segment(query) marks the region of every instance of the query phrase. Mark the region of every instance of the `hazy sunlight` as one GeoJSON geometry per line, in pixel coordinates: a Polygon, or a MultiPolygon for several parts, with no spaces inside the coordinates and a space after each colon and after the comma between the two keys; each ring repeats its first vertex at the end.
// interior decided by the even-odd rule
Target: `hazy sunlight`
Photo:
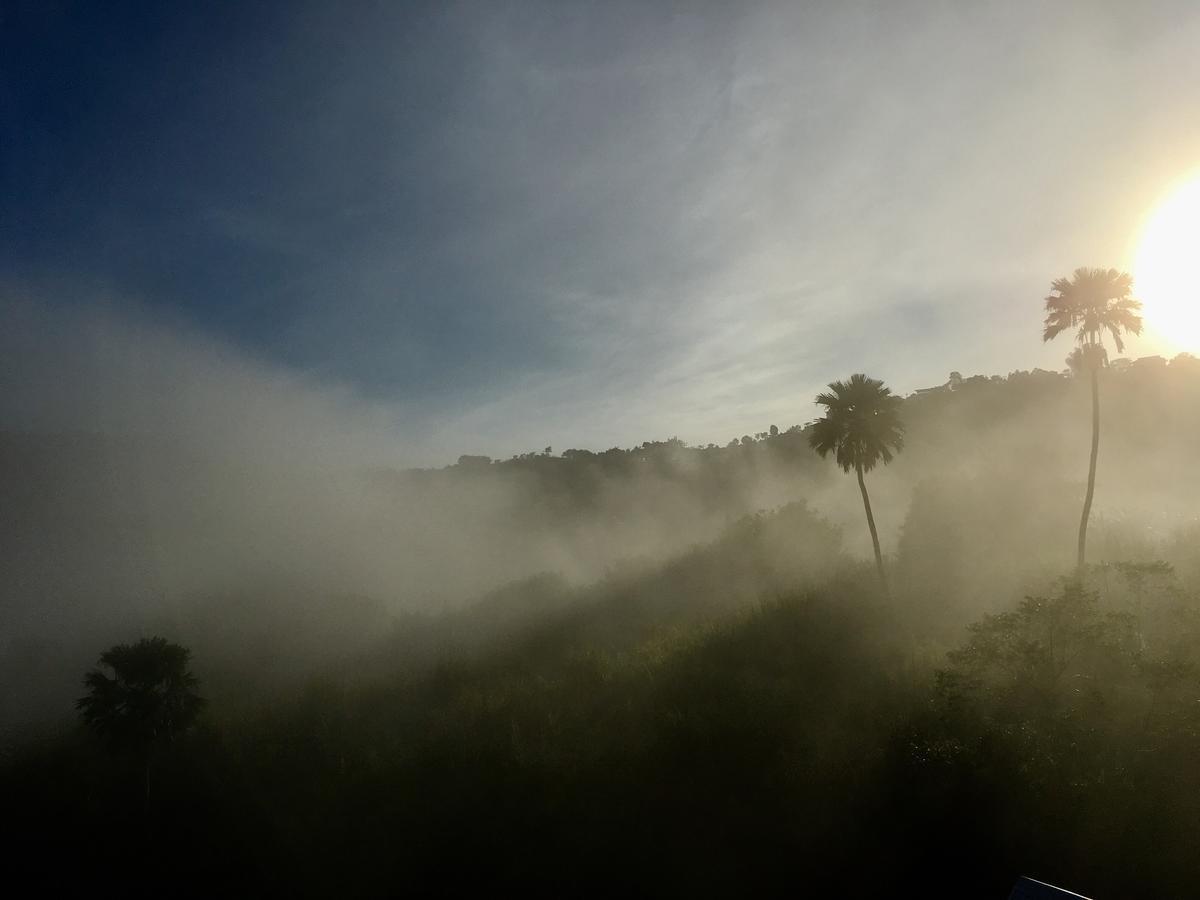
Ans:
{"type": "Polygon", "coordinates": [[[1153,337],[1177,350],[1200,350],[1200,268],[1197,263],[1200,246],[1200,175],[1196,175],[1174,188],[1148,219],[1137,254],[1134,274],[1136,295],[1143,301],[1146,324],[1153,337]]]}

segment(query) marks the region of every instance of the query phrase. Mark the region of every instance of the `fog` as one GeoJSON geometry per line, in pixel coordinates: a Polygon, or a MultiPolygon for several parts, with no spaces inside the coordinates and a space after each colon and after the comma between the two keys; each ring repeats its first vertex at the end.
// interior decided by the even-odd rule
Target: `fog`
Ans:
{"type": "MultiPolygon", "coordinates": [[[[558,460],[479,468],[410,469],[407,462],[422,455],[421,440],[406,431],[405,411],[257,362],[236,348],[134,312],[10,302],[3,307],[3,434],[4,580],[0,629],[14,669],[37,660],[31,684],[4,699],[34,718],[61,718],[64,697],[77,688],[81,668],[106,642],[165,625],[196,641],[198,624],[228,620],[223,629],[263,635],[253,651],[271,658],[292,645],[278,632],[297,628],[297,608],[317,617],[304,647],[319,645],[324,658],[357,649],[396,613],[450,611],[505,583],[546,571],[586,584],[625,559],[644,565],[712,537],[737,516],[792,499],[795,489],[774,495],[782,474],[745,467],[724,477],[724,484],[694,490],[707,474],[701,463],[675,451],[655,464],[588,473],[586,484],[550,484],[542,470],[558,460]],[[352,626],[330,629],[344,606],[352,626]]],[[[311,669],[307,659],[289,659],[287,670],[311,669]]]]}
{"type": "MultiPolygon", "coordinates": [[[[28,826],[15,841],[55,832],[61,809],[131,827],[153,821],[194,828],[211,871],[269,872],[310,892],[375,894],[404,867],[418,880],[444,877],[452,857],[520,876],[532,841],[557,865],[577,872],[596,841],[632,870],[724,886],[746,883],[736,860],[761,857],[785,833],[793,854],[849,872],[864,842],[899,871],[924,871],[958,842],[963,877],[994,886],[1014,875],[999,839],[976,821],[984,801],[1024,823],[1053,822],[1052,810],[1073,809],[1085,848],[1063,845],[1051,825],[1004,830],[1025,859],[1080,886],[1132,884],[1118,851],[1149,822],[1200,819],[1187,803],[1200,646],[1200,541],[1194,449],[1200,442],[1200,365],[1195,358],[1121,360],[1098,372],[1103,428],[1086,570],[1073,569],[1091,426],[1089,378],[1040,370],[950,377],[899,402],[905,444],[894,461],[866,472],[889,587],[877,580],[857,480],[810,448],[816,406],[799,397],[794,419],[697,447],[669,437],[630,448],[538,448],[505,460],[471,454],[430,464],[422,416],[288,370],[126,306],[105,309],[8,303],[0,336],[5,388],[0,435],[0,652],[2,787],[28,826]],[[84,674],[105,649],[156,635],[187,647],[205,704],[197,727],[143,754],[90,734],[74,718],[84,674]],[[864,822],[925,822],[899,836],[864,822]],[[1131,773],[1141,804],[1109,770],[1131,773]],[[730,822],[716,834],[696,823],[730,822]]],[[[1185,828],[1152,869],[1156,886],[1195,879],[1185,828]]],[[[754,879],[783,877],[772,855],[754,879]]],[[[72,851],[104,856],[110,837],[72,851]]]]}
{"type": "Polygon", "coordinates": [[[1195,239],[1200,229],[1200,5],[1182,0],[952,3],[679,2],[89,4],[66,1],[0,5],[0,837],[10,881],[56,895],[367,897],[468,894],[482,882],[515,894],[602,894],[1006,897],[1021,875],[1097,898],[1200,897],[1200,358],[1195,239]]]}
{"type": "MultiPolygon", "coordinates": [[[[718,500],[690,489],[704,475],[700,462],[675,452],[663,466],[633,468],[615,477],[594,476],[586,487],[586,510],[573,508],[574,484],[555,499],[536,465],[412,469],[421,442],[407,433],[403,411],[254,361],[232,347],[124,314],[8,305],[4,340],[6,485],[12,513],[31,517],[9,535],[27,539],[20,561],[41,570],[35,581],[45,589],[48,576],[60,593],[110,597],[102,605],[82,596],[69,601],[73,610],[152,603],[206,591],[228,591],[273,579],[312,590],[370,595],[394,610],[437,610],[496,584],[548,569],[578,580],[593,580],[614,560],[632,556],[654,558],[709,537],[731,517],[772,504],[774,484],[740,471],[718,500]]],[[[15,601],[7,611],[20,619],[30,605],[15,601]]],[[[44,607],[25,617],[30,625],[47,617],[44,607]]]]}
{"type": "MultiPolygon", "coordinates": [[[[83,668],[101,647],[133,634],[166,629],[208,650],[206,668],[251,671],[261,686],[298,678],[373,647],[406,617],[459,613],[495,589],[546,572],[562,579],[562,592],[582,589],[618,572],[648,572],[728,532],[741,517],[801,501],[836,529],[850,558],[868,558],[870,548],[854,481],[812,453],[797,426],[814,415],[803,398],[781,432],[697,449],[663,440],[627,451],[539,450],[503,462],[470,457],[421,468],[421,439],[406,431],[406,411],[256,361],[236,348],[131,312],[8,303],[4,311],[3,545],[2,655],[26,683],[5,696],[4,717],[23,726],[63,719],[83,668]]],[[[885,554],[893,560],[896,592],[925,630],[950,640],[974,617],[1001,607],[1069,569],[1090,426],[1086,383],[1059,373],[1037,372],[968,380],[906,400],[907,446],[896,462],[867,475],[885,554]]],[[[1189,461],[1200,432],[1195,364],[1183,356],[1171,367],[1150,363],[1104,373],[1105,419],[1092,542],[1096,562],[1167,557],[1195,524],[1196,474],[1189,461]]],[[[798,550],[776,540],[776,570],[798,550]]]]}

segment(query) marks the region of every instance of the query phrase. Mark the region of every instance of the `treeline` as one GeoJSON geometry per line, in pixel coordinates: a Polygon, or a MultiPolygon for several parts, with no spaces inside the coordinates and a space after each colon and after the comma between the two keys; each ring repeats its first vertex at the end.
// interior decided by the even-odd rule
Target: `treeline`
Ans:
{"type": "MultiPolygon", "coordinates": [[[[922,418],[937,416],[945,409],[970,404],[982,425],[999,413],[1016,411],[1034,401],[1039,395],[1070,382],[1087,372],[1068,368],[1058,371],[1035,368],[1031,370],[1016,370],[1006,375],[963,375],[955,370],[944,384],[918,390],[906,396],[906,415],[915,415],[918,425],[922,418]]],[[[724,444],[712,443],[690,445],[676,437],[646,441],[632,448],[613,447],[602,451],[571,448],[556,454],[552,447],[515,454],[506,459],[464,453],[455,464],[442,468],[478,471],[492,466],[518,468],[536,467],[539,463],[558,468],[559,464],[550,460],[584,463],[596,461],[613,468],[687,450],[712,454],[765,442],[774,449],[798,453],[807,447],[799,436],[814,424],[810,420],[782,428],[772,425],[766,430],[734,437],[724,444]]],[[[1170,360],[1160,356],[1115,359],[1105,365],[1106,377],[1123,379],[1127,385],[1155,392],[1165,383],[1200,377],[1200,358],[1182,351],[1170,360]]],[[[413,473],[437,470],[407,470],[413,473]]]]}
{"type": "MultiPolygon", "coordinates": [[[[735,437],[724,444],[689,445],[677,438],[647,441],[635,447],[603,450],[567,449],[558,454],[550,447],[497,460],[485,455],[462,455],[455,464],[438,469],[377,470],[371,474],[379,485],[398,484],[429,485],[492,476],[519,475],[526,486],[546,495],[540,509],[585,510],[595,502],[608,477],[632,477],[648,472],[685,483],[690,490],[719,502],[746,484],[745,468],[774,470],[776,464],[786,467],[797,479],[819,481],[830,473],[809,445],[807,436],[814,424],[812,420],[735,437]]],[[[910,440],[901,468],[921,476],[958,467],[963,462],[994,462],[998,453],[1032,452],[1038,441],[1044,451],[1035,464],[1057,469],[1063,449],[1078,469],[1079,447],[1061,447],[1062,434],[1085,434],[1086,410],[1077,402],[1086,389],[1086,372],[1067,369],[1058,372],[1035,368],[1002,375],[963,375],[954,371],[944,384],[905,396],[902,414],[910,440]],[[1015,425],[1026,434],[1002,434],[1015,425]]],[[[1099,372],[1105,386],[1105,443],[1122,461],[1134,446],[1150,451],[1175,448],[1200,438],[1200,424],[1191,413],[1193,403],[1200,399],[1200,359],[1187,352],[1168,360],[1157,356],[1114,360],[1099,372]]],[[[1118,472],[1118,481],[1137,473],[1118,472]]]]}

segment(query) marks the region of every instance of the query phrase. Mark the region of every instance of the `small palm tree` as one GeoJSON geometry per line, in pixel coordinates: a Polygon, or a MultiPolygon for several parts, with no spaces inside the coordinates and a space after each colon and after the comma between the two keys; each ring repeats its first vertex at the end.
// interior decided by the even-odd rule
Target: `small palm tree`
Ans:
{"type": "Polygon", "coordinates": [[[155,744],[172,740],[190,727],[205,702],[196,694],[197,680],[188,669],[190,650],[161,638],[154,637],[112,647],[100,656],[100,666],[112,670],[112,677],[95,668],[83,680],[90,693],[75,702],[86,724],[117,748],[137,754],[144,768],[145,805],[148,809],[150,790],[150,761],[155,744]]]}
{"type": "Polygon", "coordinates": [[[1075,329],[1079,348],[1067,359],[1073,370],[1087,372],[1090,377],[1092,400],[1092,437],[1088,479],[1077,543],[1077,570],[1082,572],[1085,562],[1086,535],[1094,493],[1099,443],[1100,416],[1098,370],[1108,363],[1103,339],[1106,332],[1111,335],[1118,353],[1124,350],[1123,333],[1140,334],[1142,329],[1141,302],[1131,297],[1132,277],[1115,269],[1078,268],[1070,279],[1060,278],[1052,282],[1052,292],[1045,300],[1044,341],[1050,341],[1066,330],[1075,329]]]}
{"type": "Polygon", "coordinates": [[[830,391],[817,395],[815,402],[827,409],[825,415],[811,426],[808,443],[823,457],[831,453],[844,472],[855,471],[862,496],[879,576],[886,594],[887,582],[877,531],[863,475],[881,462],[887,465],[903,447],[904,427],[898,415],[902,400],[880,381],[861,374],[854,374],[846,381],[836,381],[829,384],[830,391]]]}

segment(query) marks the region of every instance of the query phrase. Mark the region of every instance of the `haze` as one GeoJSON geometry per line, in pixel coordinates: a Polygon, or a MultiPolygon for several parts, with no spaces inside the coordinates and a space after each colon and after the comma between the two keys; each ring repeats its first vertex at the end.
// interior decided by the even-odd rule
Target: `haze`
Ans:
{"type": "Polygon", "coordinates": [[[1200,687],[1200,475],[1200,286],[1192,259],[1200,213],[1200,10],[1163,3],[420,3],[5,4],[0,13],[0,571],[0,782],[21,823],[6,846],[100,863],[121,856],[116,834],[141,829],[155,863],[113,879],[63,869],[61,888],[143,884],[186,867],[165,836],[184,828],[204,861],[189,886],[379,897],[462,872],[492,872],[495,884],[603,885],[623,875],[702,894],[777,888],[793,858],[851,873],[857,847],[914,878],[949,850],[962,897],[1041,872],[1109,896],[1200,892],[1200,873],[1187,854],[1200,814],[1185,803],[1199,746],[1188,696],[1200,687]],[[102,652],[160,635],[182,647],[206,704],[132,744],[80,697],[102,652]],[[1170,834],[1157,856],[1129,836],[1170,834]],[[1077,653],[1054,656],[1060,625],[1077,653]],[[78,838],[106,821],[111,839],[78,838]]]}

